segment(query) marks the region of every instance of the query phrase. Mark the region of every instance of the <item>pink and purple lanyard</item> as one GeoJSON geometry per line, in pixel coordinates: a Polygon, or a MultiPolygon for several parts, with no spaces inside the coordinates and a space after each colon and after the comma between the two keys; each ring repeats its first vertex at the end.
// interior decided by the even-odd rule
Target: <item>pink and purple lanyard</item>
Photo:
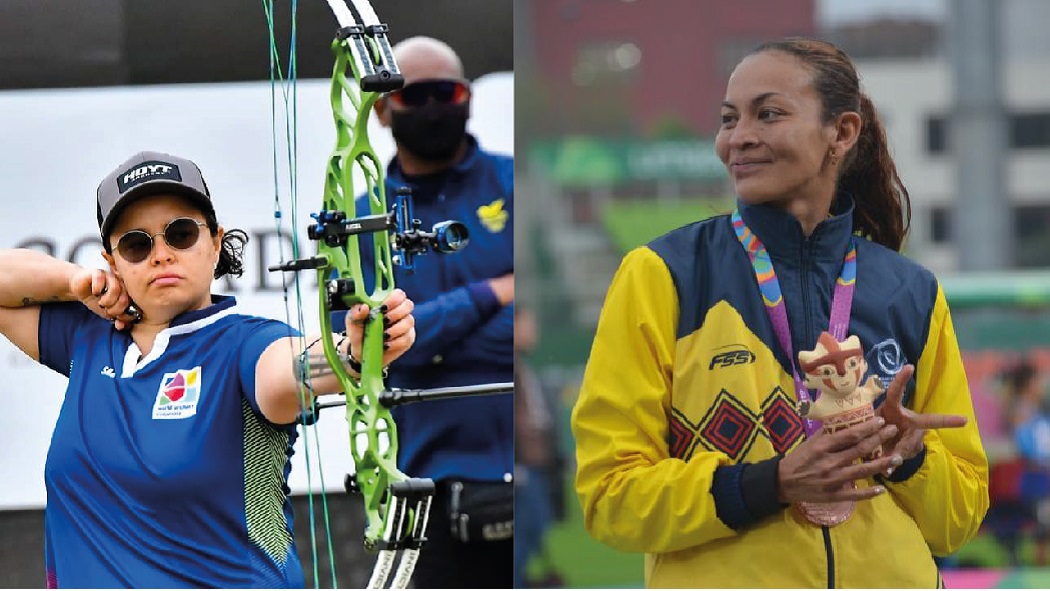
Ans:
{"type": "MultiPolygon", "coordinates": [[[[765,304],[767,313],[781,348],[786,354],[791,365],[796,395],[800,403],[811,402],[811,396],[797,370],[791,339],[791,331],[782,292],[769,255],[763,243],[746,225],[737,209],[733,212],[731,220],[738,239],[749,257],[765,304]]],[[[849,246],[843,262],[843,267],[834,287],[830,316],[829,332],[838,342],[846,339],[856,278],[856,250],[855,239],[851,236],[849,246]]],[[[821,422],[803,418],[806,435],[811,436],[821,428],[821,422]]]]}

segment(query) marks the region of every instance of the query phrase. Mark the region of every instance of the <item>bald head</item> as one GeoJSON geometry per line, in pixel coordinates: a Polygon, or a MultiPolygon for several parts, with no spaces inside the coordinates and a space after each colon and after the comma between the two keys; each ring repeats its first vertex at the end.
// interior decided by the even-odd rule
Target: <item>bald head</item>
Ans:
{"type": "Polygon", "coordinates": [[[430,79],[451,79],[464,80],[464,75],[462,63],[453,49],[442,41],[430,37],[418,36],[401,41],[393,47],[394,57],[407,85],[418,81],[430,79]]]}

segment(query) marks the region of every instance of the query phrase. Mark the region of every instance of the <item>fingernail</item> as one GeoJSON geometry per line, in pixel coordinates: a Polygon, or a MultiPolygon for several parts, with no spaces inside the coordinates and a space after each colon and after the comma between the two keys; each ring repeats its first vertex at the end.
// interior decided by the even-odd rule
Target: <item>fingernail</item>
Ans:
{"type": "Polygon", "coordinates": [[[389,328],[392,324],[392,323],[388,318],[384,317],[383,320],[384,328],[389,328]]]}
{"type": "Polygon", "coordinates": [[[384,332],[384,341],[386,341],[390,340],[391,336],[389,332],[384,332]]]}
{"type": "Polygon", "coordinates": [[[878,495],[885,493],[886,489],[882,486],[876,486],[875,489],[875,494],[878,495]]]}
{"type": "Polygon", "coordinates": [[[380,306],[379,311],[381,313],[386,313],[388,310],[388,306],[385,304],[384,304],[380,306]]]}
{"type": "Polygon", "coordinates": [[[384,343],[383,345],[383,349],[385,350],[389,350],[390,346],[390,344],[388,343],[384,343]]]}
{"type": "Polygon", "coordinates": [[[892,466],[898,466],[902,465],[903,461],[903,458],[899,455],[894,455],[891,461],[892,466]]]}
{"type": "Polygon", "coordinates": [[[882,417],[877,417],[876,419],[877,425],[881,427],[882,426],[885,424],[885,419],[882,417]]]}

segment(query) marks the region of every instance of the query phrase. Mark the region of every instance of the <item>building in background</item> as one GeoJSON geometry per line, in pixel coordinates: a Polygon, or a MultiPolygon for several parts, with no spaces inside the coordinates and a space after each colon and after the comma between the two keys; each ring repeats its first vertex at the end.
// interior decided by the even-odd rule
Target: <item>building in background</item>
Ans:
{"type": "MultiPolygon", "coordinates": [[[[727,77],[738,60],[762,41],[793,35],[809,35],[834,41],[849,53],[883,118],[900,173],[912,196],[913,218],[907,253],[938,274],[968,269],[962,254],[975,236],[959,236],[959,219],[974,213],[959,196],[971,187],[960,187],[961,169],[951,130],[961,116],[953,86],[949,0],[897,3],[792,0],[787,2],[688,0],[594,2],[590,0],[519,0],[517,14],[519,64],[517,115],[524,177],[535,183],[533,220],[556,256],[534,252],[544,247],[533,240],[519,250],[526,265],[546,263],[534,298],[569,296],[572,310],[557,306],[583,327],[593,328],[604,291],[623,249],[638,244],[648,228],[666,229],[721,210],[733,199],[727,178],[712,149],[718,110],[727,77]],[[664,221],[649,225],[644,213],[660,218],[660,206],[673,207],[685,207],[664,221]],[[617,226],[627,223],[638,231],[619,241],[617,226]]],[[[1015,269],[1050,267],[1050,87],[1043,82],[1050,65],[1050,4],[1036,0],[994,2],[1000,65],[997,80],[1001,101],[995,114],[1004,126],[1003,150],[988,150],[986,159],[1001,164],[1002,182],[995,194],[976,196],[1005,218],[1006,241],[994,266],[1015,269]]]]}
{"type": "Polygon", "coordinates": [[[539,117],[547,122],[534,130],[545,135],[573,134],[658,136],[666,134],[713,135],[718,126],[718,113],[725,81],[740,58],[763,40],[790,35],[812,35],[815,31],[814,0],[743,0],[729,3],[722,0],[599,1],[589,0],[537,0],[523,3],[532,15],[527,19],[538,25],[532,47],[536,71],[551,107],[539,117]]]}
{"type": "Polygon", "coordinates": [[[708,198],[723,204],[728,193],[725,174],[712,149],[725,82],[739,60],[762,41],[787,36],[816,34],[814,0],[724,2],[720,0],[603,1],[585,0],[521,0],[516,3],[515,20],[519,77],[516,84],[519,157],[525,156],[530,196],[528,209],[544,240],[533,237],[516,248],[518,264],[527,267],[545,261],[545,243],[556,256],[525,287],[532,297],[548,300],[556,293],[565,293],[572,303],[559,310],[575,319],[575,343],[589,342],[586,332],[593,328],[604,292],[620,253],[608,238],[604,223],[610,212],[622,204],[631,216],[632,203],[653,204],[708,198]]]}
{"type": "MultiPolygon", "coordinates": [[[[900,174],[911,194],[913,209],[912,230],[906,253],[939,274],[960,271],[959,252],[953,232],[952,216],[965,215],[958,207],[957,190],[958,161],[952,157],[950,122],[952,117],[951,72],[944,59],[906,60],[896,58],[880,60],[857,59],[864,85],[884,119],[900,174]]],[[[1050,70],[1049,56],[1041,60],[1019,60],[1006,63],[1002,71],[1007,143],[1005,151],[999,154],[989,153],[988,158],[1001,157],[1005,170],[1005,183],[1000,194],[992,196],[1006,212],[1014,233],[1013,254],[1009,266],[1015,268],[1044,268],[1050,265],[1050,86],[1040,81],[1050,70]]]]}
{"type": "MultiPolygon", "coordinates": [[[[959,98],[953,86],[953,48],[958,6],[946,0],[914,3],[925,10],[894,14],[892,5],[872,14],[871,19],[843,18],[826,20],[820,34],[841,47],[854,59],[864,84],[883,117],[901,175],[913,197],[913,226],[907,253],[938,273],[951,273],[965,269],[958,246],[957,217],[968,214],[959,207],[959,164],[951,130],[961,115],[955,107],[959,98]]],[[[996,83],[999,87],[1000,112],[994,114],[1004,127],[1003,150],[986,152],[987,159],[1001,162],[1003,180],[1000,194],[988,196],[1004,214],[1010,238],[1001,266],[1020,269],[1050,267],[1050,87],[1043,82],[1050,70],[1050,4],[1037,0],[1009,0],[988,4],[997,47],[992,51],[978,50],[977,58],[998,60],[996,83]]]]}

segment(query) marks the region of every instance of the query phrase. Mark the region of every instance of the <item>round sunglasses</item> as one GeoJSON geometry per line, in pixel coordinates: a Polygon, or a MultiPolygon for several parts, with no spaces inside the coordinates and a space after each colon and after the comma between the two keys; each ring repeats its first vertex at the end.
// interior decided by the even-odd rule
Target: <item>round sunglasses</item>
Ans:
{"type": "Polygon", "coordinates": [[[200,228],[206,224],[191,218],[182,217],[171,220],[165,227],[163,232],[152,235],[143,230],[138,229],[127,232],[120,237],[115,248],[123,258],[130,263],[140,263],[148,258],[153,249],[155,236],[163,236],[165,243],[170,247],[177,250],[187,250],[196,244],[200,236],[200,228]]]}
{"type": "Polygon", "coordinates": [[[461,81],[449,80],[419,82],[407,85],[386,95],[394,103],[401,108],[408,107],[414,108],[425,105],[431,97],[439,103],[448,104],[459,104],[466,100],[469,90],[467,85],[461,81]]]}

